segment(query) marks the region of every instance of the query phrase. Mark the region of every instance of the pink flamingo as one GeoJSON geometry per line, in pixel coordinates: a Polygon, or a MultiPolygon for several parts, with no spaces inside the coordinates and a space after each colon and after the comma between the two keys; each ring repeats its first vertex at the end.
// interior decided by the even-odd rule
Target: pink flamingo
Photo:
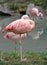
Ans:
{"type": "MultiPolygon", "coordinates": [[[[35,20],[34,16],[38,16],[37,17],[41,16],[42,19],[43,17],[43,13],[39,12],[39,10],[35,7],[34,7],[29,10],[29,11],[32,16],[33,16],[33,20],[35,20]]],[[[38,20],[38,19],[37,18],[37,20],[38,20]]]]}
{"type": "MultiPolygon", "coordinates": [[[[32,7],[34,8],[31,8],[29,12],[31,12],[29,13],[33,15],[33,20],[35,20],[35,16],[37,16],[36,18],[36,26],[38,23],[41,27],[43,25],[37,21],[41,21],[37,18],[37,17],[42,16],[40,17],[43,18],[43,13],[39,12],[39,9],[35,8],[37,7],[32,7]]],[[[43,29],[42,27],[41,30],[43,29]]],[[[36,28],[37,30],[37,27],[36,28]]]]}
{"type": "Polygon", "coordinates": [[[22,51],[21,38],[21,34],[27,33],[33,30],[35,26],[35,22],[33,20],[27,19],[26,20],[21,18],[21,19],[14,21],[6,26],[2,31],[2,32],[7,31],[14,32],[16,34],[20,34],[20,43],[21,53],[20,51],[21,55],[21,62],[22,60],[22,51]]]}
{"type": "Polygon", "coordinates": [[[42,16],[44,15],[40,12],[39,11],[38,9],[34,7],[35,8],[31,8],[30,11],[30,13],[34,16],[42,16]]]}

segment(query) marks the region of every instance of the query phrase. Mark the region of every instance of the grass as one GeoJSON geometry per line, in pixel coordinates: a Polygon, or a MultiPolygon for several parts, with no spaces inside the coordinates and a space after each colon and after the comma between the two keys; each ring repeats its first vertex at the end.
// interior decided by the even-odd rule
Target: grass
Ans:
{"type": "Polygon", "coordinates": [[[0,65],[47,65],[47,53],[39,53],[35,52],[37,53],[33,52],[24,52],[23,54],[23,58],[27,58],[28,59],[22,62],[20,62],[20,54],[18,52],[14,52],[6,53],[0,52],[0,65]]]}

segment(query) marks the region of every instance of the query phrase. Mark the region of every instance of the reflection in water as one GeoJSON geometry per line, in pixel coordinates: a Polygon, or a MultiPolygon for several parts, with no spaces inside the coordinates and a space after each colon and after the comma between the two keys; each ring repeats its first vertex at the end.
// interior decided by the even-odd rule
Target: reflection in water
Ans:
{"type": "Polygon", "coordinates": [[[33,34],[29,33],[27,34],[32,37],[32,39],[36,40],[40,38],[40,35],[42,35],[44,31],[43,28],[41,31],[37,31],[32,33],[33,34]]]}
{"type": "MultiPolygon", "coordinates": [[[[22,41],[23,45],[22,43],[23,49],[23,51],[28,51],[41,52],[47,52],[47,29],[46,31],[47,25],[47,16],[45,17],[43,17],[45,18],[41,20],[41,24],[39,25],[38,23],[36,27],[37,29],[35,31],[35,29],[31,32],[29,34],[26,39],[22,41]],[[37,31],[40,33],[35,34],[36,32],[37,31]],[[42,30],[41,31],[41,29],[42,29],[42,30]],[[44,33],[43,34],[43,32],[44,32],[44,33]],[[31,35],[30,36],[30,34],[31,34],[31,35]],[[35,40],[36,39],[38,40],[35,40]]],[[[12,44],[14,43],[10,40],[6,40],[2,38],[3,35],[0,31],[0,51],[2,51],[6,52],[4,51],[8,52],[13,51],[15,46],[15,44],[12,44]]],[[[0,23],[2,26],[2,28],[7,25],[11,22],[21,17],[19,16],[14,16],[10,17],[6,17],[2,18],[0,16],[0,23]]],[[[19,52],[19,44],[17,44],[17,49],[19,52]]],[[[17,43],[19,43],[18,41],[17,43]]],[[[40,21],[40,20],[39,19],[39,21],[40,21]]]]}

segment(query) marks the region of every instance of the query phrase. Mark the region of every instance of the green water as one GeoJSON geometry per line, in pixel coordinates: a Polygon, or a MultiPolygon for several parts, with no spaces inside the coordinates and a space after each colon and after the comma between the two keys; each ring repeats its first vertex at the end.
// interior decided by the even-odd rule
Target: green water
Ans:
{"type": "MultiPolygon", "coordinates": [[[[31,36],[27,36],[25,40],[22,41],[22,42],[23,51],[27,51],[36,52],[47,52],[47,16],[45,16],[44,19],[41,20],[41,25],[40,27],[38,23],[37,26],[37,30],[41,30],[42,27],[44,30],[43,34],[41,35],[39,39],[35,40],[31,38],[31,36]]],[[[3,35],[0,31],[0,51],[7,52],[13,51],[15,46],[14,42],[13,42],[10,40],[3,39],[2,35],[3,37],[3,35]]],[[[18,16],[14,16],[8,17],[1,17],[0,15],[0,23],[2,26],[3,27],[7,25],[9,23],[21,17],[18,16]]],[[[19,41],[18,40],[16,47],[18,51],[19,49],[19,41]]],[[[34,29],[32,33],[31,31],[31,35],[32,35],[32,34],[34,31],[34,29]]],[[[39,19],[39,21],[40,21],[40,20],[39,19]]]]}

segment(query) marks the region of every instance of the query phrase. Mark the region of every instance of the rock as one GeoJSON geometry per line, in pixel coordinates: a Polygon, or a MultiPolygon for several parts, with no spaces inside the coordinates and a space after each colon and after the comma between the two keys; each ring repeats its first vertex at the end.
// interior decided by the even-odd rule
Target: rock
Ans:
{"type": "Polygon", "coordinates": [[[0,5],[0,12],[7,14],[10,14],[11,16],[9,8],[7,5],[7,3],[0,5]]]}
{"type": "Polygon", "coordinates": [[[7,3],[3,3],[5,4],[0,5],[0,13],[2,14],[3,13],[5,15],[17,15],[18,12],[19,14],[18,10],[11,10],[9,6],[8,7],[7,3]]]}

